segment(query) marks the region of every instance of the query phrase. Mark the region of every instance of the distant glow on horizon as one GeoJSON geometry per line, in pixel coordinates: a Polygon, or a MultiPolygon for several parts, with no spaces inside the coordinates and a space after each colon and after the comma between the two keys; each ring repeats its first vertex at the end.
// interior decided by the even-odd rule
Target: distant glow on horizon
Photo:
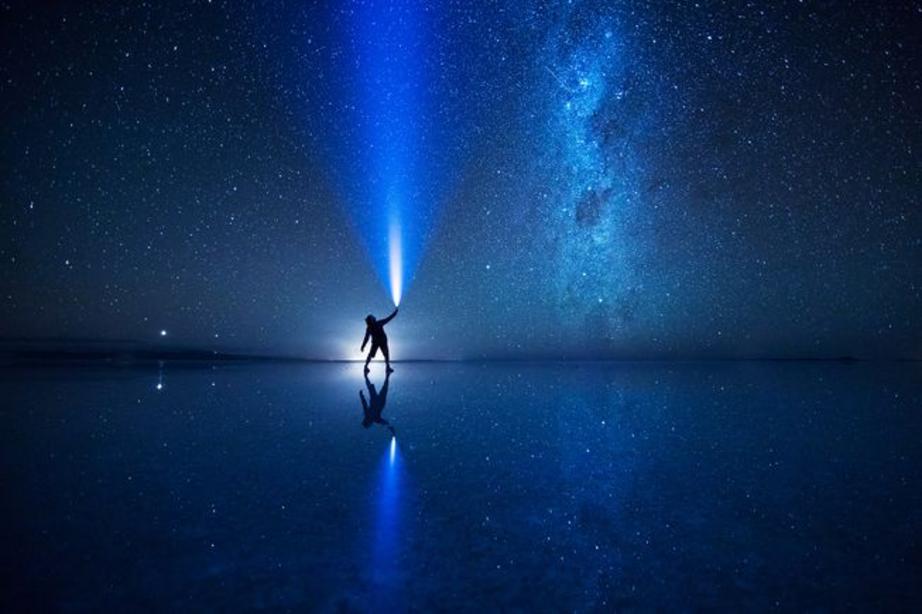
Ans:
{"type": "Polygon", "coordinates": [[[403,258],[402,253],[401,230],[398,220],[392,220],[390,224],[388,241],[389,245],[389,276],[391,295],[395,306],[399,306],[402,297],[403,277],[403,258]]]}
{"type": "MultiPolygon", "coordinates": [[[[362,351],[361,344],[365,329],[365,323],[361,318],[343,319],[341,332],[330,334],[336,336],[338,340],[332,343],[329,354],[320,356],[321,359],[339,361],[349,361],[350,367],[344,370],[343,374],[350,378],[362,379],[364,363],[370,348],[366,346],[362,351]]],[[[391,336],[389,340],[389,346],[392,357],[400,356],[404,359],[404,352],[409,352],[415,345],[410,338],[401,338],[391,336]]],[[[382,353],[378,352],[370,362],[373,373],[377,373],[376,369],[385,362],[382,353]]]]}

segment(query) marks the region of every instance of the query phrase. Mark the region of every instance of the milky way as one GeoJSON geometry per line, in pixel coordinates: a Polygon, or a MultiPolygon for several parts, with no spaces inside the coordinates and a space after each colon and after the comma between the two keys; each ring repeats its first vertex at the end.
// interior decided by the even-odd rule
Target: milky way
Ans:
{"type": "Polygon", "coordinates": [[[633,270],[641,246],[627,233],[638,213],[640,162],[635,146],[638,134],[647,126],[644,121],[658,101],[632,83],[631,55],[615,22],[569,15],[549,39],[547,71],[554,82],[542,89],[548,108],[549,175],[548,224],[552,230],[549,250],[553,259],[554,291],[562,309],[562,320],[572,324],[588,319],[596,323],[601,334],[610,337],[631,318],[633,296],[639,282],[633,270]]]}
{"type": "MultiPolygon", "coordinates": [[[[458,2],[431,4],[420,21],[425,49],[417,49],[421,133],[400,132],[413,159],[411,200],[419,211],[412,279],[391,334],[395,355],[424,357],[919,356],[922,340],[920,285],[920,60],[917,9],[856,1],[829,8],[814,3],[512,2],[458,2]]],[[[0,106],[3,110],[0,254],[4,282],[0,336],[140,341],[168,345],[327,357],[357,355],[364,314],[387,311],[390,301],[357,217],[367,191],[355,180],[371,173],[366,149],[375,87],[355,97],[362,80],[349,56],[358,41],[345,35],[362,5],[269,2],[258,6],[202,1],[178,7],[139,3],[123,7],[3,5],[0,106]]]]}

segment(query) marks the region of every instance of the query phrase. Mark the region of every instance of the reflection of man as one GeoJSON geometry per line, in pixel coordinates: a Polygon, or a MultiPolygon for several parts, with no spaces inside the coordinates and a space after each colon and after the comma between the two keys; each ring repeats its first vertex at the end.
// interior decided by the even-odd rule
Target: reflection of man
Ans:
{"type": "Polygon", "coordinates": [[[395,435],[394,429],[386,420],[382,418],[382,414],[385,407],[389,384],[390,373],[388,372],[385,377],[385,381],[380,393],[378,393],[374,385],[370,382],[366,372],[365,379],[366,387],[370,398],[366,401],[363,390],[359,392],[364,412],[364,417],[362,423],[363,427],[368,428],[375,423],[384,425],[395,435]]]}

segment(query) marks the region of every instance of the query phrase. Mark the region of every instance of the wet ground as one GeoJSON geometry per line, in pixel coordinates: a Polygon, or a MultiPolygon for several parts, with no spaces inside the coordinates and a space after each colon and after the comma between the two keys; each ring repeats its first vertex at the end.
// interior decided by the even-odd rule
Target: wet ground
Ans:
{"type": "Polygon", "coordinates": [[[0,371],[1,607],[5,610],[113,611],[148,610],[495,611],[699,610],[909,610],[922,601],[922,366],[912,364],[774,363],[456,364],[399,364],[387,385],[380,365],[366,384],[358,365],[344,364],[14,369],[0,371]]]}

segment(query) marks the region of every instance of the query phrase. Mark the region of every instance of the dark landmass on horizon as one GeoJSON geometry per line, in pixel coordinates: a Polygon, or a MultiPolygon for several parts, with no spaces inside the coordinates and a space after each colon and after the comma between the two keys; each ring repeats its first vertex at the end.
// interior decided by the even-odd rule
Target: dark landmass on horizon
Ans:
{"type": "MultiPolygon", "coordinates": [[[[215,349],[146,343],[132,340],[77,339],[49,338],[37,339],[18,338],[14,339],[0,339],[0,366],[105,364],[115,366],[129,366],[160,362],[218,363],[287,362],[318,363],[339,363],[362,362],[357,359],[341,359],[269,353],[262,351],[215,349]]],[[[547,354],[521,355],[512,354],[464,357],[456,359],[438,359],[413,357],[392,361],[405,363],[472,362],[675,362],[704,361],[777,361],[892,362],[918,362],[919,358],[899,356],[807,355],[733,355],[713,353],[689,354],[677,354],[655,355],[568,356],[547,354]]]]}

